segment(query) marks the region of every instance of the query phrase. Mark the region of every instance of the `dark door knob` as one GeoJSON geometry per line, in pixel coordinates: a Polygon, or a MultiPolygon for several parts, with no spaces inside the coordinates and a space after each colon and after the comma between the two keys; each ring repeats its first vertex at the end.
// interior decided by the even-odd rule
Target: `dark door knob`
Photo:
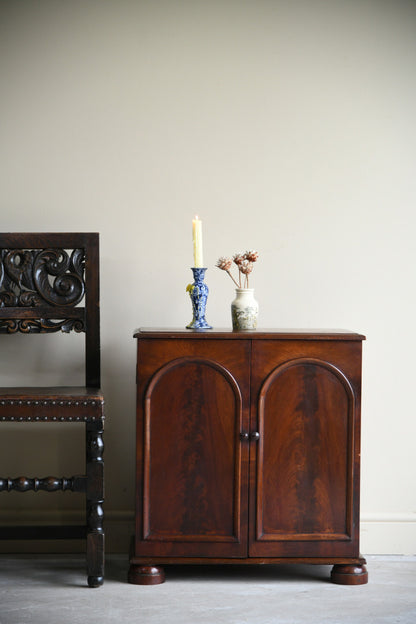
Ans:
{"type": "Polygon", "coordinates": [[[258,441],[260,438],[260,433],[256,431],[250,434],[250,439],[254,441],[258,441]]]}

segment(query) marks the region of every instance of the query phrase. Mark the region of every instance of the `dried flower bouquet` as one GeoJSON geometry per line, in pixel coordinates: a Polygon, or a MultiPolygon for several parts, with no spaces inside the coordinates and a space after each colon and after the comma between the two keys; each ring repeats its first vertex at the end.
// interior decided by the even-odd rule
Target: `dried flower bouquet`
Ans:
{"type": "Polygon", "coordinates": [[[238,253],[234,255],[232,259],[228,257],[221,256],[215,265],[220,269],[226,271],[238,288],[249,288],[249,275],[252,271],[254,262],[256,262],[258,258],[258,251],[250,250],[243,253],[238,253]],[[230,270],[234,261],[238,269],[238,282],[233,276],[230,270]]]}

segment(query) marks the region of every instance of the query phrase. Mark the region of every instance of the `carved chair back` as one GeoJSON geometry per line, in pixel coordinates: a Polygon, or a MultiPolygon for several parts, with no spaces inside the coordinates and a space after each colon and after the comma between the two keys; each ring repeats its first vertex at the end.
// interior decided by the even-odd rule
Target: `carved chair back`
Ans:
{"type": "Polygon", "coordinates": [[[0,539],[31,539],[86,538],[88,586],[94,587],[102,585],[104,577],[104,532],[103,528],[104,468],[103,455],[104,399],[100,386],[99,279],[99,235],[95,233],[0,233],[0,334],[68,332],[85,332],[85,386],[36,388],[20,387],[0,387],[0,422],[85,422],[86,474],[69,478],[49,476],[42,478],[34,477],[0,478],[0,492],[54,491],[67,490],[84,494],[86,501],[86,523],[78,526],[0,526],[0,539]]]}
{"type": "Polygon", "coordinates": [[[85,386],[98,388],[100,384],[99,283],[99,235],[95,233],[0,233],[0,334],[70,332],[85,332],[85,386]]]}

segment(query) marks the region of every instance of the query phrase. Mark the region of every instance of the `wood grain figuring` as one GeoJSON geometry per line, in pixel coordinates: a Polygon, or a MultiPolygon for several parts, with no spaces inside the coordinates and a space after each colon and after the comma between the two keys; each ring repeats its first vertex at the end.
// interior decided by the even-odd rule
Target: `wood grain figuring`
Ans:
{"type": "Polygon", "coordinates": [[[214,362],[209,362],[196,358],[181,358],[170,363],[157,372],[145,396],[145,432],[144,497],[148,504],[144,511],[143,539],[159,539],[162,535],[165,539],[186,541],[207,540],[235,541],[239,539],[240,483],[240,445],[234,443],[241,426],[242,415],[241,394],[235,381],[228,371],[214,362]]]}
{"type": "Polygon", "coordinates": [[[350,437],[353,399],[350,387],[346,379],[343,384],[335,369],[316,360],[296,360],[279,368],[270,375],[262,389],[259,406],[260,443],[257,470],[259,507],[257,522],[257,539],[264,540],[311,539],[318,540],[348,538],[351,522],[347,515],[349,496],[347,481],[349,459],[351,455],[352,441],[350,437]]]}

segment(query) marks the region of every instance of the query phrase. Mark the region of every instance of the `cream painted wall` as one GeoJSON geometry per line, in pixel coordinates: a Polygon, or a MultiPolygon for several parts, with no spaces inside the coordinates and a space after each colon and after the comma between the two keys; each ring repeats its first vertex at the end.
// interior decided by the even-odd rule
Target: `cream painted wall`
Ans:
{"type": "MultiPolygon", "coordinates": [[[[231,281],[213,266],[218,256],[256,247],[261,255],[253,276],[263,327],[343,327],[364,333],[362,464],[362,551],[366,553],[416,553],[416,535],[414,359],[416,298],[414,276],[416,257],[414,240],[416,187],[416,2],[401,0],[269,0],[151,1],[3,0],[0,4],[0,206],[2,231],[99,231],[101,235],[101,286],[103,386],[107,395],[106,469],[109,548],[126,550],[133,512],[134,460],[135,343],[131,335],[137,326],[184,326],[190,319],[190,303],[185,292],[192,262],[191,219],[196,212],[203,220],[207,282],[210,288],[207,318],[216,326],[230,326],[229,305],[234,293],[231,281]]],[[[72,379],[80,378],[81,366],[67,336],[53,336],[43,348],[36,337],[29,337],[37,353],[26,357],[22,337],[1,337],[1,381],[60,379],[57,365],[68,362],[72,379]],[[37,376],[29,374],[29,364],[35,364],[37,376]]],[[[46,445],[36,448],[40,430],[33,427],[22,446],[28,471],[71,473],[72,439],[52,431],[46,445]]],[[[16,520],[16,514],[43,517],[46,508],[55,504],[57,517],[76,516],[80,502],[69,494],[62,495],[63,513],[53,497],[3,495],[0,519],[16,520]]],[[[9,438],[2,436],[0,472],[20,471],[11,448],[21,430],[9,425],[9,438]]]]}

